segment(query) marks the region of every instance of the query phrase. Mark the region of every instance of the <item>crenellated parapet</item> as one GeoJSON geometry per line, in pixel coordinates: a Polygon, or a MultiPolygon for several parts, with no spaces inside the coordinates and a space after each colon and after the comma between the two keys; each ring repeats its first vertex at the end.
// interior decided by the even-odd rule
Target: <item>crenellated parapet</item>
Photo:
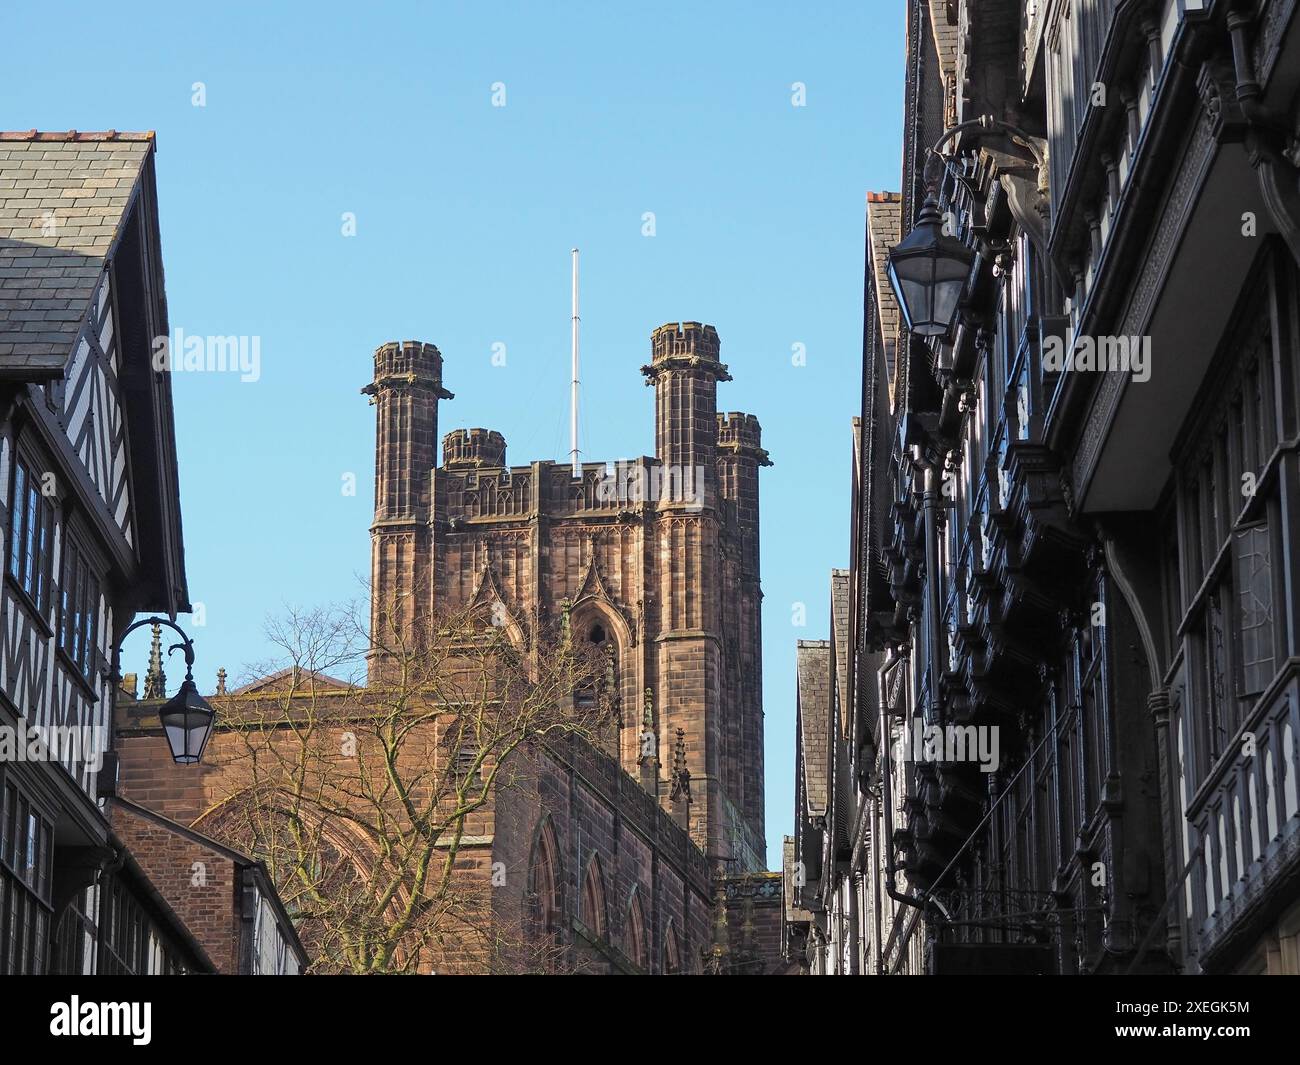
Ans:
{"type": "Polygon", "coordinates": [[[374,380],[361,389],[363,393],[372,397],[372,402],[383,390],[393,388],[413,388],[429,390],[439,399],[452,399],[454,395],[442,387],[443,359],[437,347],[432,344],[411,340],[388,342],[379,346],[374,353],[374,380]]]}
{"type": "Polygon", "coordinates": [[[772,462],[761,444],[761,426],[756,416],[739,412],[717,413],[718,432],[717,445],[720,459],[728,456],[751,459],[760,466],[771,466],[772,462]]]}
{"type": "Polygon", "coordinates": [[[656,375],[668,369],[684,369],[710,373],[718,380],[731,380],[727,366],[719,361],[720,339],[714,326],[693,322],[663,324],[652,332],[652,363],[641,368],[651,384],[656,375]]]}
{"type": "Polygon", "coordinates": [[[443,438],[443,465],[449,469],[468,468],[501,468],[505,466],[506,442],[503,436],[498,432],[481,428],[455,429],[443,438]]]}

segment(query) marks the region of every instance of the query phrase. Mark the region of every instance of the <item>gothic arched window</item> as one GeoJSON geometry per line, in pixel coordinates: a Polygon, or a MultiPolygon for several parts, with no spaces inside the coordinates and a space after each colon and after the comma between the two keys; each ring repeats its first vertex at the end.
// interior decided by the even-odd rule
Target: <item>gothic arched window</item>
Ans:
{"type": "Polygon", "coordinates": [[[602,868],[599,857],[594,853],[588,864],[582,894],[582,905],[580,918],[597,939],[604,939],[607,933],[607,916],[602,868]]]}
{"type": "Polygon", "coordinates": [[[559,850],[552,824],[548,816],[537,835],[530,873],[530,892],[536,929],[540,934],[549,935],[559,931],[561,916],[559,850]]]}
{"type": "Polygon", "coordinates": [[[624,954],[638,966],[647,972],[649,968],[649,936],[639,892],[634,891],[627,912],[624,931],[624,954]]]}
{"type": "Polygon", "coordinates": [[[663,971],[665,975],[678,975],[682,973],[680,946],[674,919],[671,918],[665,931],[664,946],[664,958],[663,971]]]}
{"type": "Polygon", "coordinates": [[[574,689],[574,708],[587,710],[594,709],[603,699],[607,705],[617,704],[619,689],[619,668],[617,643],[604,623],[598,619],[589,624],[580,626],[576,630],[594,652],[591,678],[574,689]]]}

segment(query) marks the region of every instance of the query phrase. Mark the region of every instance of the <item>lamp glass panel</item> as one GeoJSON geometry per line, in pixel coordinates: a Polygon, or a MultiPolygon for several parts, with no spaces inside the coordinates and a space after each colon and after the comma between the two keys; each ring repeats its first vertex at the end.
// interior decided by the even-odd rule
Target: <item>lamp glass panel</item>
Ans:
{"type": "Polygon", "coordinates": [[[903,301],[906,307],[908,320],[914,325],[929,320],[930,314],[930,287],[922,281],[902,281],[903,301]]]}
{"type": "Polygon", "coordinates": [[[186,754],[197,762],[202,754],[209,736],[212,720],[209,714],[198,711],[191,710],[187,716],[187,737],[186,754]]]}
{"type": "Polygon", "coordinates": [[[186,751],[186,730],[179,716],[170,716],[163,725],[168,744],[174,758],[179,755],[183,756],[186,751]]]}
{"type": "Polygon", "coordinates": [[[932,321],[942,331],[946,332],[952,322],[963,287],[961,281],[948,280],[938,282],[934,287],[934,303],[932,315],[932,321]]]}

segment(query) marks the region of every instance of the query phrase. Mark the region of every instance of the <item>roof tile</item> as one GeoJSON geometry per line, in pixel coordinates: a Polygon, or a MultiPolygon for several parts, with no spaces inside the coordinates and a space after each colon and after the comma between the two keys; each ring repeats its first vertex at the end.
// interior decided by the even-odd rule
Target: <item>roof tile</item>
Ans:
{"type": "Polygon", "coordinates": [[[800,727],[800,742],[807,813],[811,816],[823,815],[827,812],[828,753],[831,700],[830,685],[830,645],[828,641],[800,640],[796,648],[797,692],[800,727]]]}
{"type": "Polygon", "coordinates": [[[0,300],[32,301],[21,307],[0,301],[11,313],[0,328],[0,376],[8,369],[34,369],[57,375],[71,351],[108,254],[121,227],[126,205],[154,143],[153,132],[0,131],[0,300]]]}
{"type": "Polygon", "coordinates": [[[893,384],[895,353],[900,331],[900,312],[892,287],[888,281],[887,266],[889,250],[901,239],[902,211],[901,194],[891,192],[872,192],[867,195],[867,223],[870,245],[870,253],[876,298],[876,311],[884,344],[887,376],[892,391],[893,384]]]}

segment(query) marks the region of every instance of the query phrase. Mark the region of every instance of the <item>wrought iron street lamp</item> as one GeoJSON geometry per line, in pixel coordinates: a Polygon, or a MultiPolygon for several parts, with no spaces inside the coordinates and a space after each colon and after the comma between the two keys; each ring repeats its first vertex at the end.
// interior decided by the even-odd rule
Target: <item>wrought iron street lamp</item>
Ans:
{"type": "Polygon", "coordinates": [[[945,233],[936,197],[930,192],[924,203],[916,224],[904,239],[889,252],[887,273],[908,330],[921,337],[948,335],[955,322],[961,297],[971,270],[974,254],[962,241],[945,233]]]}
{"type": "MultiPolygon", "coordinates": [[[[187,668],[186,676],[179,689],[162,707],[159,714],[163,730],[175,762],[181,764],[193,764],[200,761],[210,737],[216,713],[199,692],[193,678],[192,669],[195,659],[193,643],[180,627],[167,618],[154,616],[134,622],[122,633],[122,641],[134,630],[145,625],[167,626],[180,636],[181,642],[168,647],[168,655],[179,649],[183,651],[187,668]]],[[[114,683],[118,682],[121,640],[114,652],[114,683]]]]}
{"type": "Polygon", "coordinates": [[[961,123],[945,131],[930,150],[926,168],[927,195],[915,224],[906,237],[889,251],[887,273],[909,332],[922,337],[944,336],[950,333],[955,323],[975,255],[963,241],[945,231],[937,197],[938,171],[930,165],[936,162],[947,164],[950,160],[941,154],[942,147],[958,134],[974,128],[1005,133],[1024,143],[1033,156],[1041,178],[1043,159],[1032,138],[1019,128],[988,116],[961,123]]]}

